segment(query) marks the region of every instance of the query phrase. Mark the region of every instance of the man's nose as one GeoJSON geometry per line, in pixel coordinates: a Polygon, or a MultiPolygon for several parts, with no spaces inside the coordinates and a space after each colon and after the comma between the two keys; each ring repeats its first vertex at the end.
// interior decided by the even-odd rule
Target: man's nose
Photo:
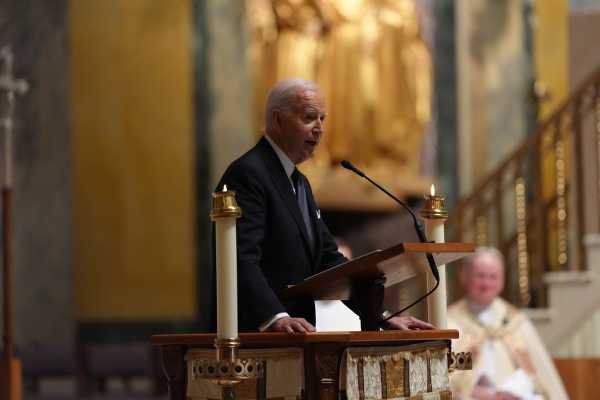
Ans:
{"type": "Polygon", "coordinates": [[[323,127],[324,121],[320,119],[317,119],[317,121],[315,127],[320,132],[324,131],[323,130],[323,127]]]}

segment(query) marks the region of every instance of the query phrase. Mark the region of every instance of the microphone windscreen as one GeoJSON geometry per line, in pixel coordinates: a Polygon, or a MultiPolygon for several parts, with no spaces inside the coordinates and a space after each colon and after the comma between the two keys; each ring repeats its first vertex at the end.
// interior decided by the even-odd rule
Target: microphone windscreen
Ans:
{"type": "Polygon", "coordinates": [[[355,169],[351,162],[350,162],[347,160],[342,160],[340,163],[342,167],[346,168],[347,169],[353,170],[355,169]]]}
{"type": "Polygon", "coordinates": [[[352,171],[362,177],[365,177],[364,173],[354,166],[350,161],[346,160],[342,160],[340,163],[341,166],[352,171]]]}

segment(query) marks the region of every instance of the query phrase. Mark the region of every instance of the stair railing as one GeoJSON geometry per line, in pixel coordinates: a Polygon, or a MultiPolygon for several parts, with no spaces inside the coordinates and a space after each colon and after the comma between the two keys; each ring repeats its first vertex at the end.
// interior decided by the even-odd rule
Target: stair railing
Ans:
{"type": "Polygon", "coordinates": [[[479,245],[494,245],[505,255],[507,270],[507,283],[505,296],[516,304],[526,307],[544,306],[546,302],[543,274],[549,271],[585,270],[585,249],[583,242],[586,216],[584,212],[584,184],[587,173],[595,176],[594,188],[596,200],[600,202],[600,106],[600,67],[548,118],[537,126],[533,134],[527,137],[521,145],[481,182],[476,186],[472,193],[461,201],[450,214],[449,235],[453,240],[474,242],[479,245]],[[584,161],[583,152],[584,146],[595,146],[593,161],[584,161]],[[592,129],[584,129],[590,122],[590,117],[593,121],[592,129]]]}

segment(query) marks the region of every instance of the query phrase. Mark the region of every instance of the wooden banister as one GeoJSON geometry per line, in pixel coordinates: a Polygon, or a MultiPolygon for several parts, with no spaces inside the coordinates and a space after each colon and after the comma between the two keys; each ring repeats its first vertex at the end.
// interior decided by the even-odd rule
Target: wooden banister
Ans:
{"type": "MultiPolygon", "coordinates": [[[[519,298],[509,298],[523,306],[529,306],[531,296],[526,291],[532,278],[537,283],[540,274],[547,270],[584,269],[585,253],[583,238],[585,230],[584,176],[586,172],[582,154],[583,146],[590,145],[584,138],[583,119],[592,115],[595,119],[596,161],[594,167],[598,175],[596,191],[600,200],[600,94],[600,68],[598,68],[545,120],[507,157],[483,179],[475,187],[471,194],[462,199],[449,214],[450,239],[454,241],[477,240],[480,244],[495,245],[503,252],[507,260],[508,273],[516,274],[521,286],[519,298]],[[510,202],[506,196],[513,196],[510,202]]],[[[545,293],[537,288],[535,293],[543,298],[545,293]]],[[[532,304],[544,303],[540,298],[534,298],[532,304]]]]}

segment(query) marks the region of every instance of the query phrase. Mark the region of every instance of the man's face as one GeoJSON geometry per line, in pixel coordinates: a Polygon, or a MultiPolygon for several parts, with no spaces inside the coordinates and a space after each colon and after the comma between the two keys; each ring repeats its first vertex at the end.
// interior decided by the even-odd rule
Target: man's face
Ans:
{"type": "Polygon", "coordinates": [[[488,306],[500,293],[504,286],[504,270],[500,261],[494,255],[484,254],[475,259],[471,267],[463,272],[462,281],[468,298],[471,301],[482,306],[488,306]]]}
{"type": "Polygon", "coordinates": [[[294,164],[299,164],[311,158],[323,135],[323,124],[325,117],[325,107],[323,97],[319,91],[306,90],[297,92],[291,108],[290,109],[276,110],[273,115],[274,121],[274,127],[273,138],[294,164]]]}

